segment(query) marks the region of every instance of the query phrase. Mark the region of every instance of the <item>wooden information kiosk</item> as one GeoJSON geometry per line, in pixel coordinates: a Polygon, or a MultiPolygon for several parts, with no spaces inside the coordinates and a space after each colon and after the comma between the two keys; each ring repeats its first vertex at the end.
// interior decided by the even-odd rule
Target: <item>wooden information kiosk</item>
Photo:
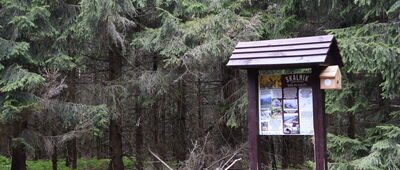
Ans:
{"type": "Polygon", "coordinates": [[[259,135],[314,135],[315,140],[314,155],[317,170],[327,170],[327,152],[325,108],[325,94],[323,89],[341,89],[341,77],[339,66],[343,66],[342,59],[335,37],[331,35],[325,36],[319,36],[285,39],[244,42],[239,42],[229,60],[227,66],[247,70],[248,84],[248,122],[249,148],[250,170],[256,170],[261,169],[259,159],[259,150],[258,141],[259,135]],[[307,73],[283,75],[259,75],[259,70],[268,70],[299,69],[302,68],[311,68],[311,73],[307,73]]]}

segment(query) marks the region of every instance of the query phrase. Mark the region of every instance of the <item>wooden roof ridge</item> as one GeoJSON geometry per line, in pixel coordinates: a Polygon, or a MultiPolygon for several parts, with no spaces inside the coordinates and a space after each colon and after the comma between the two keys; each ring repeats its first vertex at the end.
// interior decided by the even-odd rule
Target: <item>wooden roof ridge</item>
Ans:
{"type": "Polygon", "coordinates": [[[247,68],[268,66],[268,68],[285,67],[306,67],[317,66],[338,65],[342,66],[343,65],[336,39],[333,35],[324,35],[320,36],[302,37],[285,39],[265,40],[257,41],[239,42],[236,46],[227,64],[230,67],[247,68]]]}

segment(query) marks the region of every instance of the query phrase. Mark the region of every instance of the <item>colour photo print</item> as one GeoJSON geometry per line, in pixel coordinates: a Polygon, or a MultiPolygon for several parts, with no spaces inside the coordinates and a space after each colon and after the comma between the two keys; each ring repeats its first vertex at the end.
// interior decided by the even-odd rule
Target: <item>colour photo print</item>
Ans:
{"type": "Polygon", "coordinates": [[[299,117],[297,113],[286,113],[284,114],[283,131],[284,129],[283,133],[288,134],[300,134],[300,130],[299,117]]]}
{"type": "Polygon", "coordinates": [[[302,76],[288,75],[265,75],[259,76],[259,135],[304,135],[313,135],[312,100],[312,89],[307,85],[310,83],[302,81],[308,81],[308,78],[302,74],[302,76]],[[283,81],[285,77],[286,82],[283,81]]]}

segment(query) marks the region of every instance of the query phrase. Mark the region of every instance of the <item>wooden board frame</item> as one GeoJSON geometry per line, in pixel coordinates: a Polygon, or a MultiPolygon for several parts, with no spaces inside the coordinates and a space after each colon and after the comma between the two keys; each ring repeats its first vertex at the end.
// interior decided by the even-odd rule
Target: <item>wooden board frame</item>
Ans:
{"type": "MultiPolygon", "coordinates": [[[[327,151],[326,128],[325,105],[325,91],[320,89],[320,80],[319,75],[324,67],[320,66],[318,67],[312,67],[311,69],[313,97],[313,108],[314,130],[314,137],[315,141],[314,150],[314,154],[315,166],[317,170],[328,170],[327,161],[327,151]]],[[[258,81],[259,69],[247,69],[247,73],[248,103],[248,120],[249,156],[250,162],[249,162],[251,170],[260,170],[261,168],[260,158],[259,141],[259,115],[258,102],[259,98],[258,87],[258,81]]]]}

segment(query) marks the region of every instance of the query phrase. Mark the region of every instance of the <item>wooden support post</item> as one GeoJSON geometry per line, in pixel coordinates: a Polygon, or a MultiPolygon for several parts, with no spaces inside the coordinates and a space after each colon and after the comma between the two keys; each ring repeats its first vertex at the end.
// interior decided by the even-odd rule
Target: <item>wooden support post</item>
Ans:
{"type": "Polygon", "coordinates": [[[314,125],[314,135],[315,141],[314,154],[314,158],[316,165],[316,170],[327,170],[327,143],[326,139],[325,106],[325,91],[320,89],[320,80],[319,75],[323,67],[314,67],[316,68],[312,68],[312,79],[314,82],[312,83],[313,97],[313,107],[314,113],[313,111],[314,125]]]}
{"type": "Polygon", "coordinates": [[[259,71],[256,69],[247,69],[248,85],[248,119],[249,149],[250,169],[252,170],[256,170],[260,169],[258,145],[258,135],[259,131],[258,129],[259,125],[258,120],[258,107],[258,77],[259,71]]]}

